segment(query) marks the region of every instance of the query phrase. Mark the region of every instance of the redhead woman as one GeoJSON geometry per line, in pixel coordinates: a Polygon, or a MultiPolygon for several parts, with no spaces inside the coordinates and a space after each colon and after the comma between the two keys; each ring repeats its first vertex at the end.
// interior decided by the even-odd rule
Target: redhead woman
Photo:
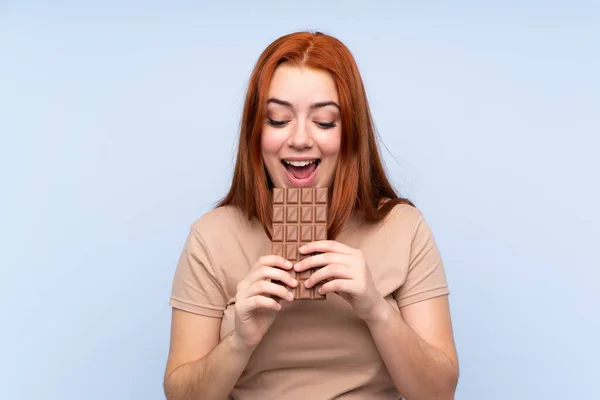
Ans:
{"type": "Polygon", "coordinates": [[[371,115],[361,77],[349,49],[336,38],[321,33],[301,32],[283,36],[265,48],[252,72],[243,111],[236,164],[229,192],[217,205],[192,224],[175,272],[170,303],[172,310],[170,350],[163,383],[168,400],[201,399],[238,399],[242,400],[295,399],[453,399],[459,374],[448,300],[449,291],[442,259],[424,215],[409,201],[399,196],[386,177],[377,145],[371,115]],[[270,252],[271,205],[273,188],[328,187],[328,240],[311,242],[300,251],[310,256],[295,264],[270,252]],[[318,268],[304,284],[308,288],[318,287],[325,300],[295,300],[289,290],[300,284],[289,272],[318,268]]]}

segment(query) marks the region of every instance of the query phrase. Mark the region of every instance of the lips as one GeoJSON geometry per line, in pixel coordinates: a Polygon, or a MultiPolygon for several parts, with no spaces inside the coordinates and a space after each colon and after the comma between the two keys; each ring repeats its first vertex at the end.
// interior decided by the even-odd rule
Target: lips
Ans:
{"type": "Polygon", "coordinates": [[[314,161],[312,162],[296,162],[292,164],[284,162],[285,167],[293,177],[299,180],[303,180],[308,178],[316,169],[319,161],[314,161]]]}
{"type": "Polygon", "coordinates": [[[308,186],[314,179],[320,163],[320,160],[307,160],[303,161],[281,161],[284,167],[289,181],[293,186],[299,187],[308,186]]]}

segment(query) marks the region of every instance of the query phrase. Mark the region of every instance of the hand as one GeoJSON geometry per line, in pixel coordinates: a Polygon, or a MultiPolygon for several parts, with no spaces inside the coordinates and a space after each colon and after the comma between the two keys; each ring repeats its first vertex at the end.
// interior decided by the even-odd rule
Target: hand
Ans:
{"type": "Polygon", "coordinates": [[[305,283],[306,287],[310,288],[325,280],[318,292],[322,294],[335,292],[349,302],[357,316],[367,322],[380,319],[387,310],[387,304],[375,286],[367,264],[364,259],[361,251],[332,240],[311,242],[299,249],[302,254],[309,254],[314,252],[321,253],[307,258],[294,265],[294,270],[300,272],[308,269],[322,267],[311,275],[305,283]]]}
{"type": "Polygon", "coordinates": [[[260,258],[244,280],[238,284],[235,302],[235,328],[233,334],[235,342],[243,349],[252,349],[258,345],[274,321],[277,311],[281,310],[280,300],[293,301],[293,294],[284,286],[273,282],[269,280],[279,281],[292,288],[297,285],[297,281],[293,279],[288,271],[292,269],[292,264],[284,258],[273,255],[268,255],[260,258]]]}

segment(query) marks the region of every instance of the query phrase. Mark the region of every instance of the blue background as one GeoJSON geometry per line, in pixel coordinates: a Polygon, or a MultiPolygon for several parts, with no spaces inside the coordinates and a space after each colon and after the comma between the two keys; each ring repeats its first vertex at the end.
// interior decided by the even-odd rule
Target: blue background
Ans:
{"type": "Polygon", "coordinates": [[[599,317],[600,163],[600,7],[597,2],[555,1],[359,2],[323,1],[281,2],[170,2],[109,0],[101,2],[0,1],[0,372],[2,399],[161,399],[170,325],[169,293],[174,269],[190,224],[224,194],[230,181],[242,103],[247,79],[260,52],[276,37],[296,30],[317,29],[337,36],[352,49],[363,75],[390,174],[402,192],[417,203],[432,226],[444,258],[452,292],[451,301],[461,372],[457,399],[591,399],[597,395],[600,327],[599,317]]]}

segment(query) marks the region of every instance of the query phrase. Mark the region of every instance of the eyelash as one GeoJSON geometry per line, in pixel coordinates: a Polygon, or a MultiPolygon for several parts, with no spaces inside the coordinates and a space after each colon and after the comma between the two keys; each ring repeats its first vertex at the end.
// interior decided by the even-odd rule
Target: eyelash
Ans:
{"type": "MultiPolygon", "coordinates": [[[[275,127],[279,128],[284,126],[290,121],[278,121],[268,118],[268,124],[274,127],[275,127]]],[[[330,122],[332,123],[315,123],[322,129],[330,129],[335,127],[337,123],[333,122],[330,122]]]]}

